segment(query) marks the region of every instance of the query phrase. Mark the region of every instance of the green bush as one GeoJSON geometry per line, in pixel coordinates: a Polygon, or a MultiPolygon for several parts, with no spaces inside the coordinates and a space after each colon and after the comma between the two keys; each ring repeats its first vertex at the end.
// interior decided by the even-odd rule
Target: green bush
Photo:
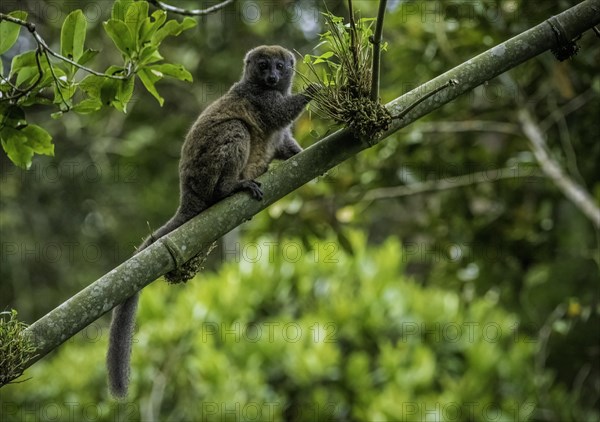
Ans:
{"type": "Polygon", "coordinates": [[[402,275],[403,257],[399,242],[390,239],[378,248],[366,248],[364,239],[354,233],[350,238],[354,253],[349,255],[332,242],[315,243],[311,251],[298,242],[277,243],[266,240],[241,246],[234,259],[216,274],[204,273],[181,288],[158,282],[147,288],[142,296],[132,362],[132,383],[128,402],[115,402],[108,396],[105,379],[106,323],[93,325],[27,371],[28,381],[5,387],[1,394],[3,420],[292,420],[529,420],[538,411],[533,360],[535,342],[519,334],[517,318],[501,309],[492,295],[469,301],[454,292],[420,286],[402,275]]]}

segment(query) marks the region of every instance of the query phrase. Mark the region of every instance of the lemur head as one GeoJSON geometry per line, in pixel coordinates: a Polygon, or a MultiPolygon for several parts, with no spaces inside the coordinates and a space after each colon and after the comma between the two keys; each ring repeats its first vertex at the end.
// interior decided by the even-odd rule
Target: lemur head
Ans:
{"type": "Polygon", "coordinates": [[[244,80],[254,84],[259,85],[264,88],[278,90],[284,93],[289,92],[294,74],[294,70],[295,60],[293,54],[288,50],[280,46],[275,45],[271,46],[259,46],[249,51],[246,56],[244,62],[244,80]]]}

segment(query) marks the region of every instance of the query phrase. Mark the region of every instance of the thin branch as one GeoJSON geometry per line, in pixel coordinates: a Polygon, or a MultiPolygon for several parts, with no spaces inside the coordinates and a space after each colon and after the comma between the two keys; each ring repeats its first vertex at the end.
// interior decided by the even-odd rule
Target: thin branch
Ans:
{"type": "Polygon", "coordinates": [[[451,86],[454,86],[459,84],[458,80],[454,79],[449,79],[446,83],[432,90],[423,96],[419,98],[412,103],[398,114],[392,117],[394,119],[401,119],[417,106],[429,98],[441,91],[451,86]]]}
{"type": "Polygon", "coordinates": [[[510,179],[543,177],[538,174],[519,174],[518,169],[512,168],[502,168],[449,177],[443,179],[431,180],[422,182],[412,183],[408,185],[380,188],[368,191],[361,199],[361,201],[372,201],[376,200],[397,198],[411,195],[449,190],[462,187],[485,183],[491,183],[502,180],[510,179]]]}
{"type": "Polygon", "coordinates": [[[471,120],[469,121],[449,121],[427,122],[420,123],[415,130],[422,132],[435,133],[449,133],[472,132],[492,132],[509,135],[520,135],[522,133],[518,125],[510,123],[491,121],[483,121],[471,120]]]}
{"type": "Polygon", "coordinates": [[[61,101],[66,107],[67,112],[70,108],[69,104],[68,104],[64,98],[60,84],[61,84],[61,82],[58,78],[55,73],[52,65],[49,58],[48,53],[47,51],[44,51],[44,55],[48,64],[56,89],[61,99],[61,101]]]}
{"type": "Polygon", "coordinates": [[[557,162],[552,157],[548,149],[540,128],[534,121],[530,113],[525,109],[521,109],[518,114],[519,120],[524,133],[528,139],[532,150],[542,170],[554,183],[562,192],[593,224],[596,228],[600,228],[600,209],[595,203],[593,198],[585,189],[575,182],[565,173],[557,162]]]}
{"type": "Polygon", "coordinates": [[[552,125],[561,121],[568,115],[577,110],[585,105],[598,95],[590,88],[571,100],[560,108],[554,110],[543,120],[539,124],[540,127],[543,133],[547,132],[552,125]]]}
{"type": "Polygon", "coordinates": [[[148,2],[152,4],[156,7],[165,11],[174,13],[179,14],[185,16],[204,16],[215,12],[234,2],[236,0],[226,0],[220,3],[205,9],[186,9],[173,6],[170,5],[158,0],[148,0],[148,2]]]}
{"type": "Polygon", "coordinates": [[[352,0],[348,0],[349,17],[350,27],[350,51],[351,51],[354,63],[354,68],[358,68],[359,61],[358,58],[356,36],[357,38],[357,31],[353,7],[352,0]]]}
{"type": "Polygon", "coordinates": [[[79,69],[94,75],[119,80],[128,80],[132,73],[131,70],[124,76],[111,75],[93,70],[78,63],[52,50],[47,44],[37,31],[35,24],[1,13],[0,14],[0,21],[5,20],[22,26],[28,29],[34,38],[39,48],[56,58],[72,65],[79,69]]]}
{"type": "Polygon", "coordinates": [[[383,29],[384,20],[387,2],[387,0],[380,0],[377,19],[374,34],[371,40],[373,45],[373,54],[371,88],[371,93],[370,97],[372,101],[377,102],[379,101],[379,93],[381,52],[381,48],[383,29]]]}
{"type": "Polygon", "coordinates": [[[15,85],[7,78],[5,78],[1,73],[0,75],[0,79],[4,82],[10,86],[13,91],[23,92],[25,90],[23,90],[19,88],[15,85]]]}
{"type": "MultiPolygon", "coordinates": [[[[557,122],[559,137],[565,157],[567,171],[569,172],[574,179],[586,189],[585,181],[579,169],[577,161],[577,156],[571,140],[570,130],[565,117],[563,115],[557,122]]],[[[550,96],[553,108],[556,108],[556,102],[552,100],[555,98],[550,96]]]]}

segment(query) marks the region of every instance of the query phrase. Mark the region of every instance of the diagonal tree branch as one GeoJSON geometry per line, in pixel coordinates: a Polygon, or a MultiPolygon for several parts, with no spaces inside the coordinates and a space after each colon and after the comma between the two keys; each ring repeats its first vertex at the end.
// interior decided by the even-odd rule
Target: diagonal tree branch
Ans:
{"type": "MultiPolygon", "coordinates": [[[[316,177],[430,112],[449,102],[461,94],[555,46],[557,41],[554,31],[546,21],[529,30],[473,58],[388,104],[388,108],[393,115],[397,115],[406,107],[420,97],[422,92],[428,92],[451,79],[457,79],[462,83],[451,87],[419,104],[401,119],[394,120],[388,131],[379,139],[361,143],[346,129],[334,133],[260,177],[259,181],[263,183],[265,195],[262,201],[256,201],[243,194],[230,197],[218,203],[140,253],[134,256],[93,283],[31,325],[26,331],[31,337],[36,349],[37,356],[30,358],[25,366],[29,366],[118,304],[175,267],[182,261],[188,260],[208,245],[274,202],[316,177]]],[[[600,23],[600,0],[586,0],[556,16],[570,39],[600,23]]]]}
{"type": "Polygon", "coordinates": [[[596,205],[592,196],[583,187],[578,184],[563,171],[561,167],[551,155],[538,124],[533,119],[529,111],[525,109],[520,109],[518,115],[522,129],[529,141],[532,150],[543,172],[580,211],[590,220],[597,229],[600,229],[600,208],[596,205]]]}

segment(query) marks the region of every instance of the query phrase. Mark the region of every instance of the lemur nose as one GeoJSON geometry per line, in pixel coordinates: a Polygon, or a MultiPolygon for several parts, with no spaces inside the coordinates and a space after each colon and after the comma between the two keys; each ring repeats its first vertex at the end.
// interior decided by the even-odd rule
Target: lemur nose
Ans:
{"type": "Polygon", "coordinates": [[[277,77],[273,76],[269,76],[268,78],[267,76],[267,83],[270,85],[275,85],[278,81],[277,77]]]}

